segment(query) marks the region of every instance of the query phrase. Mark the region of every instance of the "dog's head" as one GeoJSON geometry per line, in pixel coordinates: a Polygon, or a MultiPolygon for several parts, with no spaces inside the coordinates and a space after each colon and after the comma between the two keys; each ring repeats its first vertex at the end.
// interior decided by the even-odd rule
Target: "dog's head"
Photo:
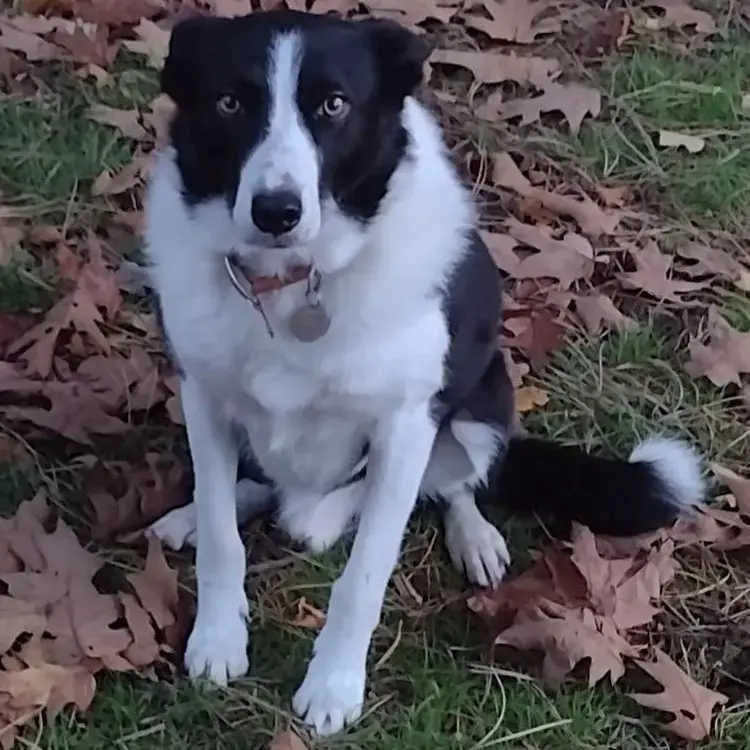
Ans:
{"type": "Polygon", "coordinates": [[[178,105],[171,133],[188,200],[196,203],[220,197],[226,200],[238,235],[251,252],[306,246],[319,234],[325,205],[332,200],[343,210],[366,219],[375,212],[382,193],[371,184],[373,175],[386,182],[395,164],[388,164],[405,139],[399,118],[405,98],[419,85],[427,49],[421,39],[395,23],[379,20],[348,22],[332,17],[282,11],[256,14],[234,19],[193,17],[175,25],[162,77],[162,88],[178,105]]]}

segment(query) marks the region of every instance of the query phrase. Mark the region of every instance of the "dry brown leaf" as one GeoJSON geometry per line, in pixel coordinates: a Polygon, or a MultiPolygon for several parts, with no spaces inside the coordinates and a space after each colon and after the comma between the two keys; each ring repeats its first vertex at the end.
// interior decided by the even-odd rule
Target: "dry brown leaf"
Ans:
{"type": "Polygon", "coordinates": [[[638,323],[618,310],[610,298],[605,295],[593,293],[585,296],[578,296],[574,297],[576,312],[583,321],[588,331],[594,334],[599,332],[604,328],[610,328],[620,331],[633,330],[638,328],[638,323]]]}
{"type": "Polygon", "coordinates": [[[531,83],[540,88],[549,82],[559,73],[560,67],[557,60],[537,57],[519,57],[512,53],[504,54],[493,52],[480,52],[456,50],[435,49],[428,60],[432,64],[446,64],[468,69],[478,83],[495,84],[511,81],[521,84],[531,83]]]}
{"type": "Polygon", "coordinates": [[[138,141],[144,140],[147,135],[147,133],[141,122],[140,115],[137,109],[125,110],[119,109],[100,104],[95,104],[90,109],[88,113],[88,117],[99,123],[111,126],[117,129],[126,137],[138,141]]]}
{"type": "Polygon", "coordinates": [[[678,270],[691,277],[713,275],[733,281],[742,280],[743,274],[750,273],[750,270],[722,249],[695,242],[689,242],[676,248],[678,255],[691,261],[690,265],[681,264],[678,270]]]}
{"type": "Polygon", "coordinates": [[[467,6],[470,10],[480,6],[486,11],[490,18],[464,12],[462,18],[465,25],[483,32],[495,40],[522,43],[532,43],[539,35],[559,31],[561,27],[561,19],[553,17],[539,23],[535,23],[538,16],[554,5],[546,0],[480,0],[467,6]]]}
{"type": "Polygon", "coordinates": [[[750,517],[750,479],[740,476],[735,472],[727,468],[715,463],[711,463],[711,468],[716,477],[727,485],[734,498],[738,512],[742,515],[750,517]]]}
{"type": "Polygon", "coordinates": [[[584,234],[595,239],[603,234],[611,234],[618,226],[620,219],[619,212],[604,210],[585,195],[580,198],[548,192],[534,186],[530,182],[520,171],[512,157],[506,151],[493,155],[493,168],[492,179],[495,184],[511,189],[523,196],[537,200],[545,207],[561,216],[569,216],[576,220],[584,234]]]}
{"type": "Polygon", "coordinates": [[[697,153],[703,150],[705,146],[705,140],[697,136],[665,130],[660,130],[658,134],[658,145],[664,147],[684,148],[690,153],[697,153]]]}
{"type": "Polygon", "coordinates": [[[696,9],[685,0],[648,0],[641,6],[645,8],[654,7],[659,8],[664,11],[664,16],[660,18],[650,18],[649,28],[661,29],[673,26],[681,27],[694,26],[697,32],[712,34],[716,32],[716,23],[710,14],[704,11],[696,9]]]}
{"type": "Polygon", "coordinates": [[[222,17],[228,17],[243,16],[251,13],[253,9],[251,0],[209,0],[205,4],[210,11],[215,15],[222,17]]]}
{"type": "Polygon", "coordinates": [[[15,52],[20,52],[31,62],[58,59],[65,57],[65,53],[63,49],[45,40],[39,35],[51,31],[54,27],[45,19],[29,16],[18,16],[14,17],[0,16],[0,48],[15,52]]]}
{"type": "Polygon", "coordinates": [[[145,17],[133,31],[138,38],[136,41],[127,40],[123,42],[124,46],[135,54],[145,55],[149,64],[158,70],[162,68],[168,52],[170,33],[145,17]]]}
{"type": "Polygon", "coordinates": [[[301,597],[296,603],[295,608],[295,613],[289,624],[294,626],[307,629],[320,630],[324,626],[326,619],[325,613],[315,607],[308,602],[305,597],[301,597]]]}
{"type": "Polygon", "coordinates": [[[178,575],[176,570],[170,568],[164,556],[160,541],[153,534],[148,535],[148,551],[146,563],[144,570],[135,574],[128,574],[127,578],[133,588],[140,603],[153,620],[159,630],[163,631],[176,622],[179,604],[178,582],[178,575]]]}
{"type": "Polygon", "coordinates": [[[701,290],[707,288],[705,283],[676,280],[671,272],[674,260],[672,256],[662,253],[655,241],[649,239],[643,247],[629,246],[628,250],[633,258],[637,271],[617,274],[620,281],[628,287],[643,291],[661,301],[667,301],[682,302],[682,295],[701,290]]]}
{"type": "Polygon", "coordinates": [[[572,133],[577,134],[585,117],[589,115],[596,118],[601,110],[601,94],[598,90],[582,84],[573,82],[565,84],[549,83],[544,86],[544,91],[541,95],[531,98],[521,98],[509,101],[500,102],[493,117],[485,117],[486,110],[481,110],[486,119],[496,119],[507,120],[521,116],[521,125],[525,125],[538,121],[543,114],[558,111],[562,113],[569,126],[572,133]]]}
{"type": "Polygon", "coordinates": [[[728,700],[725,695],[708,689],[700,685],[682,669],[663,651],[655,649],[656,661],[635,660],[636,664],[664,687],[663,691],[656,693],[629,693],[630,697],[643,706],[674,714],[674,719],[665,725],[666,729],[687,740],[700,741],[710,736],[713,710],[728,700]]]}
{"type": "Polygon", "coordinates": [[[516,316],[508,314],[503,321],[504,327],[513,334],[513,338],[507,339],[506,345],[519,350],[526,356],[534,367],[538,369],[546,362],[551,352],[560,348],[564,341],[566,329],[548,309],[535,310],[531,315],[520,313],[516,316]]]}
{"type": "MultiPolygon", "coordinates": [[[[364,5],[373,17],[389,18],[403,25],[413,27],[428,20],[436,20],[445,24],[451,21],[459,10],[460,0],[441,1],[437,0],[410,0],[406,3],[402,0],[363,0],[364,5]]],[[[352,0],[339,0],[334,5],[343,7],[328,8],[342,14],[356,10],[359,3],[352,0]]],[[[316,12],[325,12],[314,5],[316,12]]]]}
{"type": "Polygon", "coordinates": [[[273,739],[268,747],[268,750],[309,750],[307,745],[301,740],[299,736],[290,729],[288,729],[283,731],[275,737],[273,739]]]}
{"type": "Polygon", "coordinates": [[[521,413],[525,413],[546,405],[549,400],[549,394],[542,389],[535,386],[522,386],[515,391],[515,402],[516,410],[521,413]]]}
{"type": "Polygon", "coordinates": [[[95,65],[103,69],[110,67],[116,57],[117,47],[109,44],[109,36],[106,28],[97,26],[76,24],[71,30],[61,28],[56,30],[51,38],[58,46],[67,52],[66,57],[73,62],[81,64],[95,65]]]}
{"type": "Polygon", "coordinates": [[[688,347],[691,361],[686,365],[686,369],[693,378],[706,377],[719,387],[732,383],[741,385],[741,375],[750,373],[750,333],[737,332],[713,306],[709,311],[706,332],[709,341],[705,343],[691,337],[688,347]]]}

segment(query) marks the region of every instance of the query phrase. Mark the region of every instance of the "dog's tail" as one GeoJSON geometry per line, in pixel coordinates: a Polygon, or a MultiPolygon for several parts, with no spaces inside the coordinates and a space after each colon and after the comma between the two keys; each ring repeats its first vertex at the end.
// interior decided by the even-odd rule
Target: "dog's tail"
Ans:
{"type": "Polygon", "coordinates": [[[628,536],[652,531],[671,524],[684,509],[698,505],[703,499],[704,491],[699,458],[691,448],[682,442],[665,438],[652,438],[638,444],[627,461],[590,455],[578,449],[532,438],[514,437],[510,443],[497,480],[497,490],[501,502],[525,511],[539,512],[565,522],[576,521],[587,526],[595,533],[617,536],[628,536]]]}

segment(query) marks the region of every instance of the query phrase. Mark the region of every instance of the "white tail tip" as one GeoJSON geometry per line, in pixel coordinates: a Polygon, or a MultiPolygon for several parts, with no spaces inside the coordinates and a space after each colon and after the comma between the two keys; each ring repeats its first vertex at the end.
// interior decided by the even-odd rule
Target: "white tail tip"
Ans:
{"type": "Polygon", "coordinates": [[[652,437],[637,445],[629,457],[629,463],[645,462],[651,464],[661,479],[669,488],[673,499],[680,507],[695,506],[703,502],[705,489],[701,474],[700,459],[692,447],[681,441],[662,437],[652,437]]]}

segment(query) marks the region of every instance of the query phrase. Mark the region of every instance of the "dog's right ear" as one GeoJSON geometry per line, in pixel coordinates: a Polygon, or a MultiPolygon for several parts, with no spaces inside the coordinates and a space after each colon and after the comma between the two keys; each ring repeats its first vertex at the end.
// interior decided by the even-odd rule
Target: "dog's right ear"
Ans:
{"type": "Polygon", "coordinates": [[[204,44],[206,36],[212,31],[216,22],[221,19],[199,15],[195,15],[177,22],[172,29],[167,56],[160,77],[161,90],[169,96],[178,106],[183,107],[188,105],[192,91],[194,91],[195,77],[201,73],[195,68],[196,52],[204,44]]]}

